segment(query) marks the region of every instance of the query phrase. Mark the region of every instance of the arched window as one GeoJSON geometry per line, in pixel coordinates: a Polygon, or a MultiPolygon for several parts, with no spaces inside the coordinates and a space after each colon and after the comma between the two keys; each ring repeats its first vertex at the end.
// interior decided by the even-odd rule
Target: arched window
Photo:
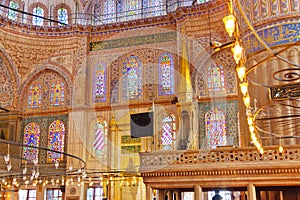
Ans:
{"type": "MultiPolygon", "coordinates": [[[[39,146],[40,138],[40,128],[38,124],[34,122],[31,122],[25,126],[24,132],[23,143],[25,145],[37,147],[39,146]]],[[[37,158],[38,154],[38,149],[36,148],[24,147],[23,150],[23,158],[28,161],[31,161],[37,158]]]]}
{"type": "Polygon", "coordinates": [[[225,91],[225,80],[224,69],[221,65],[216,63],[214,66],[212,66],[208,67],[207,75],[208,81],[208,88],[209,92],[218,92],[225,91]]]}
{"type": "Polygon", "coordinates": [[[222,110],[216,108],[209,111],[205,114],[205,123],[206,129],[207,147],[210,148],[215,148],[218,146],[222,146],[226,145],[226,124],[225,115],[222,110]]]}
{"type": "Polygon", "coordinates": [[[33,9],[33,14],[37,16],[33,16],[32,21],[33,25],[37,25],[42,26],[44,21],[43,22],[43,18],[39,18],[42,17],[44,17],[44,12],[43,8],[42,8],[38,6],[34,8],[33,9]],[[40,16],[40,17],[36,17],[39,16],[40,16]]]}
{"type": "Polygon", "coordinates": [[[165,52],[159,56],[159,87],[158,91],[159,95],[166,95],[173,94],[174,92],[174,62],[172,54],[165,52]]]}
{"type": "Polygon", "coordinates": [[[37,84],[33,84],[29,87],[28,96],[28,108],[37,108],[41,107],[42,97],[42,87],[41,85],[36,83],[37,84]]]}
{"type": "Polygon", "coordinates": [[[198,3],[204,3],[210,1],[208,0],[197,0],[198,3]]]}
{"type": "Polygon", "coordinates": [[[68,12],[66,8],[60,7],[62,8],[59,8],[57,12],[58,20],[60,22],[59,25],[68,24],[68,12]]]}
{"type": "Polygon", "coordinates": [[[104,119],[100,118],[98,118],[97,117],[96,122],[93,127],[93,136],[94,134],[93,141],[93,147],[95,152],[95,156],[96,158],[103,157],[101,158],[106,157],[107,149],[107,123],[104,119]]]}
{"type": "Polygon", "coordinates": [[[17,18],[18,12],[14,10],[10,10],[13,9],[19,9],[19,3],[15,1],[10,1],[9,3],[9,7],[10,9],[8,11],[8,18],[12,20],[16,20],[17,18]]]}
{"type": "Polygon", "coordinates": [[[106,100],[106,93],[107,75],[106,64],[101,62],[102,63],[98,63],[94,69],[94,73],[93,90],[93,101],[96,102],[105,102],[106,100]]]}
{"type": "Polygon", "coordinates": [[[140,59],[137,56],[131,55],[125,60],[123,68],[123,100],[132,100],[141,99],[142,93],[142,67],[140,59]]]}
{"type": "MultiPolygon", "coordinates": [[[[65,126],[63,122],[59,120],[56,120],[52,122],[49,127],[48,144],[48,148],[52,150],[63,152],[64,152],[65,136],[65,126]]],[[[47,151],[47,162],[54,162],[57,160],[63,160],[63,154],[58,153],[50,151],[47,151]]]]}
{"type": "Polygon", "coordinates": [[[113,0],[104,0],[104,10],[103,15],[104,13],[103,19],[104,17],[104,22],[107,23],[114,22],[115,20],[116,11],[115,8],[116,8],[115,5],[115,1],[113,0]]]}
{"type": "Polygon", "coordinates": [[[54,82],[53,82],[51,86],[50,97],[50,106],[59,106],[64,105],[64,84],[60,81],[56,81],[54,82]]]}
{"type": "Polygon", "coordinates": [[[176,146],[176,125],[175,116],[171,113],[166,113],[162,118],[160,121],[161,121],[161,129],[159,137],[159,144],[162,148],[164,150],[174,150],[176,146]]]}

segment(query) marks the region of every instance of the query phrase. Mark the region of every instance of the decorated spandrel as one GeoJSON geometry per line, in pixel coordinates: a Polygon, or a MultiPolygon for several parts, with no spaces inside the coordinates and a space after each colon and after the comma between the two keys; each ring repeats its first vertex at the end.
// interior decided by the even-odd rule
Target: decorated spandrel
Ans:
{"type": "Polygon", "coordinates": [[[42,26],[43,24],[43,18],[40,17],[44,17],[44,10],[40,7],[38,6],[33,9],[33,14],[37,16],[33,16],[32,18],[32,21],[33,25],[37,25],[42,26]]]}
{"type": "Polygon", "coordinates": [[[226,123],[225,116],[222,110],[216,108],[209,111],[205,114],[206,137],[207,141],[207,147],[210,148],[215,148],[218,146],[222,146],[226,145],[226,123]]]}
{"type": "Polygon", "coordinates": [[[123,68],[123,100],[136,100],[141,99],[142,95],[142,67],[140,59],[136,56],[132,55],[125,60],[123,68]]]}
{"type": "Polygon", "coordinates": [[[53,106],[59,106],[64,105],[65,92],[64,91],[64,83],[60,81],[56,81],[51,84],[50,98],[50,105],[53,106]]]}
{"type": "MultiPolygon", "coordinates": [[[[40,142],[40,128],[38,124],[34,122],[30,122],[30,123],[26,125],[24,131],[23,144],[26,145],[31,146],[38,147],[40,142]]],[[[37,148],[23,147],[23,159],[28,160],[26,161],[31,162],[37,158],[38,154],[38,150],[37,148]]]]}
{"type": "MultiPolygon", "coordinates": [[[[48,144],[48,148],[55,151],[64,152],[65,138],[65,125],[62,121],[58,120],[56,120],[52,122],[49,127],[48,144]]],[[[52,162],[63,160],[63,154],[57,152],[47,151],[47,162],[52,162]]]]}
{"type": "Polygon", "coordinates": [[[225,79],[224,70],[223,66],[217,63],[213,66],[209,66],[207,72],[207,79],[208,91],[211,92],[220,92],[225,91],[225,79]]]}
{"type": "Polygon", "coordinates": [[[169,95],[174,93],[174,62],[172,54],[165,52],[161,54],[159,58],[159,78],[158,76],[159,82],[158,90],[159,95],[169,95]]]}
{"type": "Polygon", "coordinates": [[[107,150],[107,122],[104,120],[100,118],[97,118],[97,121],[94,127],[94,139],[93,146],[95,151],[95,155],[97,158],[106,156],[107,150]]]}
{"type": "Polygon", "coordinates": [[[95,67],[93,77],[94,75],[93,84],[93,100],[95,103],[100,102],[104,102],[106,101],[106,97],[107,79],[107,74],[106,67],[105,63],[100,63],[95,67]]]}
{"type": "Polygon", "coordinates": [[[59,8],[57,12],[58,20],[60,22],[59,25],[68,24],[68,13],[66,8],[59,8]]]}
{"type": "Polygon", "coordinates": [[[8,18],[12,20],[16,20],[18,15],[18,12],[14,10],[11,9],[18,9],[19,7],[19,6],[18,2],[14,1],[10,1],[9,4],[9,8],[12,8],[8,10],[8,18]]]}
{"type": "Polygon", "coordinates": [[[159,137],[160,146],[161,145],[163,150],[169,150],[174,149],[174,148],[176,144],[176,128],[175,117],[173,114],[169,113],[168,113],[162,118],[162,122],[161,133],[159,137]]]}
{"type": "Polygon", "coordinates": [[[30,85],[28,93],[28,108],[37,108],[41,107],[42,99],[42,86],[40,84],[36,83],[31,85],[30,85]]]}

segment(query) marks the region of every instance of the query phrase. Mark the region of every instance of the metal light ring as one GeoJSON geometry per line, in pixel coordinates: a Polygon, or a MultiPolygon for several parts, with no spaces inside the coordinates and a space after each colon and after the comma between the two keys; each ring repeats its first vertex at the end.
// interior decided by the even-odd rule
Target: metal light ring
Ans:
{"type": "Polygon", "coordinates": [[[278,71],[273,74],[273,78],[279,81],[286,81],[290,82],[292,81],[296,81],[300,80],[300,69],[298,68],[289,68],[287,69],[283,69],[278,71]]]}

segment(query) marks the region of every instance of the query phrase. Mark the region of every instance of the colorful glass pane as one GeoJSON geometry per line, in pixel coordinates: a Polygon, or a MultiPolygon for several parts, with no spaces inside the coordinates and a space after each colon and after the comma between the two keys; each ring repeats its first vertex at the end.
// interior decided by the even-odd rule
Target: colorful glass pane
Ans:
{"type": "Polygon", "coordinates": [[[208,85],[208,89],[210,92],[215,91],[213,92],[225,91],[225,79],[224,70],[223,66],[219,65],[220,64],[216,64],[212,67],[208,67],[207,77],[208,79],[207,81],[208,85]]]}
{"type": "Polygon", "coordinates": [[[163,7],[164,5],[162,0],[152,0],[151,3],[152,12],[152,16],[158,16],[163,14],[163,7]]]}
{"type": "MultiPolygon", "coordinates": [[[[40,138],[40,128],[38,124],[34,122],[31,122],[25,126],[24,133],[23,144],[25,145],[37,147],[39,146],[40,138]]],[[[38,150],[37,148],[23,147],[23,158],[28,161],[31,161],[37,158],[38,154],[38,150]]]]}
{"type": "Polygon", "coordinates": [[[28,108],[37,108],[41,107],[42,95],[42,88],[40,84],[33,84],[29,87],[28,98],[28,108]]]}
{"type": "Polygon", "coordinates": [[[161,54],[159,58],[159,95],[166,95],[173,94],[174,92],[174,62],[172,54],[165,52],[161,54]]]}
{"type": "Polygon", "coordinates": [[[50,97],[50,105],[53,106],[57,106],[64,105],[64,84],[60,81],[57,81],[53,82],[51,86],[50,97]]]}
{"type": "Polygon", "coordinates": [[[126,13],[127,19],[133,19],[138,17],[137,14],[138,16],[139,6],[140,8],[139,1],[139,0],[126,0],[126,13]]]}
{"type": "Polygon", "coordinates": [[[10,10],[13,9],[17,9],[19,8],[19,4],[15,1],[10,1],[9,4],[9,8],[12,8],[8,10],[8,18],[12,20],[16,20],[17,18],[18,12],[14,10],[10,10]]]}
{"type": "Polygon", "coordinates": [[[100,118],[98,118],[94,128],[94,140],[93,144],[96,156],[97,157],[101,156],[105,156],[107,148],[107,122],[104,120],[100,118]]]}
{"type": "Polygon", "coordinates": [[[169,113],[162,118],[162,126],[160,140],[160,145],[162,145],[162,149],[167,150],[173,149],[175,148],[176,140],[176,128],[175,117],[173,114],[169,113]]]}
{"type": "Polygon", "coordinates": [[[107,76],[106,65],[103,63],[101,63],[97,65],[94,70],[94,79],[93,96],[94,102],[105,102],[106,100],[106,92],[107,76]]]}
{"type": "MultiPolygon", "coordinates": [[[[49,149],[57,151],[62,152],[64,151],[65,137],[65,126],[63,122],[59,120],[55,120],[50,124],[49,128],[48,143],[48,147],[49,149]]],[[[47,162],[54,162],[57,160],[63,160],[63,154],[55,152],[49,151],[47,153],[47,162]]]]}
{"type": "Polygon", "coordinates": [[[39,18],[42,17],[44,17],[44,10],[40,7],[35,7],[33,10],[33,14],[37,16],[33,16],[32,21],[33,25],[37,25],[42,26],[43,24],[43,18],[39,18]],[[39,16],[41,17],[36,17],[39,16]]]}
{"type": "Polygon", "coordinates": [[[104,14],[103,12],[104,16],[103,17],[105,22],[107,23],[112,22],[114,21],[115,13],[116,12],[115,9],[115,1],[113,0],[105,0],[104,3],[104,14]]]}
{"type": "Polygon", "coordinates": [[[59,8],[58,11],[58,21],[60,22],[59,25],[69,24],[68,23],[68,14],[67,9],[63,8],[59,8]]]}
{"type": "Polygon", "coordinates": [[[142,90],[142,67],[140,59],[136,56],[132,55],[128,57],[124,63],[123,70],[123,99],[126,100],[132,100],[139,99],[141,98],[142,90]]]}
{"type": "Polygon", "coordinates": [[[205,115],[206,134],[207,142],[207,147],[210,148],[215,148],[218,146],[222,146],[226,145],[226,123],[225,116],[222,110],[215,108],[215,109],[208,111],[205,115]]]}
{"type": "Polygon", "coordinates": [[[197,0],[198,3],[204,3],[210,1],[208,0],[197,0]]]}

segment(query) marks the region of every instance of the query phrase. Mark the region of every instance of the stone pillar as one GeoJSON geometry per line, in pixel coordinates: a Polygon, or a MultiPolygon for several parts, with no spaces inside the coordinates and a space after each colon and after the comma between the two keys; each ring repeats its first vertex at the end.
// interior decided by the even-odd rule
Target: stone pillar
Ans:
{"type": "Polygon", "coordinates": [[[253,184],[249,184],[247,188],[248,196],[248,200],[256,200],[256,190],[254,185],[253,184]]]}
{"type": "Polygon", "coordinates": [[[197,184],[194,188],[194,199],[197,200],[203,200],[202,189],[202,187],[198,185],[197,184]]]}

